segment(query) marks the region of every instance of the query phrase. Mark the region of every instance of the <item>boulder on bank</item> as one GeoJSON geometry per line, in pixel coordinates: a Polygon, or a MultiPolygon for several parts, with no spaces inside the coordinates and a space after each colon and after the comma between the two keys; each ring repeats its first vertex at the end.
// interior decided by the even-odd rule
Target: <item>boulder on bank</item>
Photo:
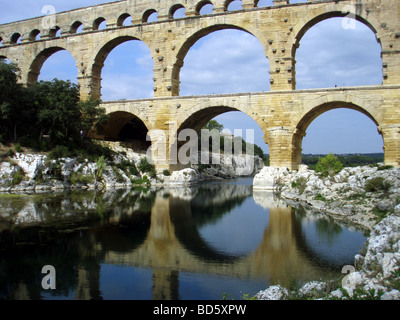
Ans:
{"type": "Polygon", "coordinates": [[[195,170],[191,168],[187,168],[179,171],[174,171],[169,178],[168,183],[171,185],[188,185],[197,183],[200,181],[200,177],[199,173],[195,170]]]}
{"type": "Polygon", "coordinates": [[[289,173],[289,169],[287,168],[265,167],[263,167],[261,171],[254,177],[253,184],[253,188],[256,189],[273,190],[277,190],[281,184],[284,177],[289,173]]]}

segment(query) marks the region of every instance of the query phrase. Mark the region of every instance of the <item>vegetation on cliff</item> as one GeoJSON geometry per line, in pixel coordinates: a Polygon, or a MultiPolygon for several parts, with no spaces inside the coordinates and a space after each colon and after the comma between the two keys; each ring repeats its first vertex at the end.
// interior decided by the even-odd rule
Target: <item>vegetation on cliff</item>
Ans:
{"type": "Polygon", "coordinates": [[[101,130],[101,124],[108,120],[105,109],[100,107],[100,101],[92,99],[85,101],[80,101],[78,86],[70,82],[56,79],[52,81],[41,81],[27,87],[21,85],[18,81],[20,71],[16,65],[0,61],[0,142],[7,143],[13,142],[17,146],[27,147],[37,151],[54,152],[54,156],[70,156],[76,154],[100,155],[109,156],[109,150],[100,147],[87,138],[89,131],[95,129],[101,130]]]}

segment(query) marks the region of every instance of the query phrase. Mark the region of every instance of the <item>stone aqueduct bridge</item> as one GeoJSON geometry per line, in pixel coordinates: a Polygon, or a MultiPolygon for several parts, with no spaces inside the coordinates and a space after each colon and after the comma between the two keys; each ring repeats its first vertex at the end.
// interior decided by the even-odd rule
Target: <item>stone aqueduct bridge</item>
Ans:
{"type": "MultiPolygon", "coordinates": [[[[117,46],[128,40],[142,40],[150,49],[154,64],[154,98],[143,100],[103,102],[111,118],[105,137],[113,139],[127,122],[136,117],[142,121],[154,142],[157,138],[154,129],[168,131],[171,123],[175,123],[178,129],[189,128],[199,129],[208,121],[219,114],[232,110],[242,111],[254,119],[263,130],[265,142],[269,144],[271,165],[296,169],[301,160],[302,140],[308,126],[317,116],[331,109],[343,107],[357,110],[368,116],[376,125],[383,138],[386,164],[400,167],[400,2],[396,0],[322,0],[291,4],[286,0],[275,0],[273,6],[262,8],[256,7],[258,0],[242,0],[243,9],[231,12],[226,10],[232,0],[125,0],[7,24],[0,25],[0,36],[4,43],[0,48],[0,57],[5,57],[18,64],[22,72],[22,83],[29,84],[37,80],[42,66],[48,57],[60,50],[68,50],[76,60],[81,97],[85,100],[88,96],[101,97],[101,71],[108,54],[117,46]],[[377,86],[336,88],[316,90],[296,90],[296,51],[304,34],[315,24],[332,17],[344,17],[357,19],[370,28],[381,46],[383,75],[382,84],[377,86]],[[179,97],[179,75],[186,55],[193,44],[202,37],[221,29],[235,29],[245,31],[255,36],[264,47],[264,52],[270,63],[270,92],[227,95],[179,97]],[[211,2],[214,7],[213,14],[200,15],[200,8],[211,2]],[[186,8],[186,18],[173,19],[174,12],[182,7],[186,8]],[[158,12],[158,21],[148,22],[148,18],[154,12],[158,12]],[[123,26],[123,22],[130,15],[133,22],[131,26],[123,26]],[[107,20],[107,29],[98,30],[100,22],[107,20]],[[83,24],[83,32],[77,34],[77,28],[83,24]],[[57,36],[58,29],[62,31],[61,36],[57,36]],[[41,39],[36,37],[40,31],[41,39]]],[[[170,168],[170,163],[157,157],[157,149],[153,144],[153,154],[159,169],[170,168]]],[[[171,146],[174,141],[167,141],[171,146]]]]}

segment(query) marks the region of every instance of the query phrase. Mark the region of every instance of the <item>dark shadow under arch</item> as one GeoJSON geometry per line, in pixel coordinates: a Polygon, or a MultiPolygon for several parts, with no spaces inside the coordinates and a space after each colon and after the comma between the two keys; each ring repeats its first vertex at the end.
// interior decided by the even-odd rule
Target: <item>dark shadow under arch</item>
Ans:
{"type": "Polygon", "coordinates": [[[110,113],[110,118],[107,124],[103,126],[104,140],[119,141],[125,142],[127,146],[139,151],[146,151],[150,147],[151,143],[150,141],[146,141],[148,130],[146,126],[142,120],[138,117],[131,113],[123,111],[119,111],[110,113]]]}

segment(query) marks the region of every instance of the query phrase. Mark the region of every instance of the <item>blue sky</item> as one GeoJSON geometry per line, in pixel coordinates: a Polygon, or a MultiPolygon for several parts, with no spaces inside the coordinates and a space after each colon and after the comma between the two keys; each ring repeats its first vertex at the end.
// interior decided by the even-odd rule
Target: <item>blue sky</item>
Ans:
{"type": "MultiPolygon", "coordinates": [[[[373,85],[382,83],[380,48],[372,31],[359,22],[354,22],[352,30],[344,28],[345,23],[340,17],[321,22],[308,31],[302,39],[296,55],[296,69],[297,89],[320,88],[339,86],[373,85]]],[[[249,34],[235,30],[223,30],[211,34],[199,40],[189,51],[184,61],[184,66],[181,71],[181,95],[269,91],[269,63],[258,40],[249,34]]],[[[363,114],[349,109],[336,109],[325,113],[313,121],[307,130],[307,134],[303,141],[303,153],[357,153],[382,152],[383,143],[375,124],[363,114]]],[[[130,41],[119,46],[112,51],[106,61],[102,74],[102,100],[149,98],[153,96],[153,64],[148,47],[139,41],[130,41]]],[[[108,2],[99,0],[16,0],[0,2],[0,24],[43,15],[42,8],[46,5],[53,5],[57,12],[108,2]]],[[[41,71],[39,80],[51,80],[55,77],[76,82],[77,73],[74,60],[68,52],[64,51],[55,54],[46,61],[41,71]]],[[[268,146],[264,143],[262,131],[251,118],[239,112],[229,112],[215,118],[230,130],[255,128],[255,142],[268,152],[268,146]]],[[[230,9],[238,9],[241,5],[240,1],[235,1],[230,9]]],[[[261,5],[271,5],[272,0],[262,0],[261,5]]],[[[184,13],[178,12],[178,16],[184,13]]]]}

